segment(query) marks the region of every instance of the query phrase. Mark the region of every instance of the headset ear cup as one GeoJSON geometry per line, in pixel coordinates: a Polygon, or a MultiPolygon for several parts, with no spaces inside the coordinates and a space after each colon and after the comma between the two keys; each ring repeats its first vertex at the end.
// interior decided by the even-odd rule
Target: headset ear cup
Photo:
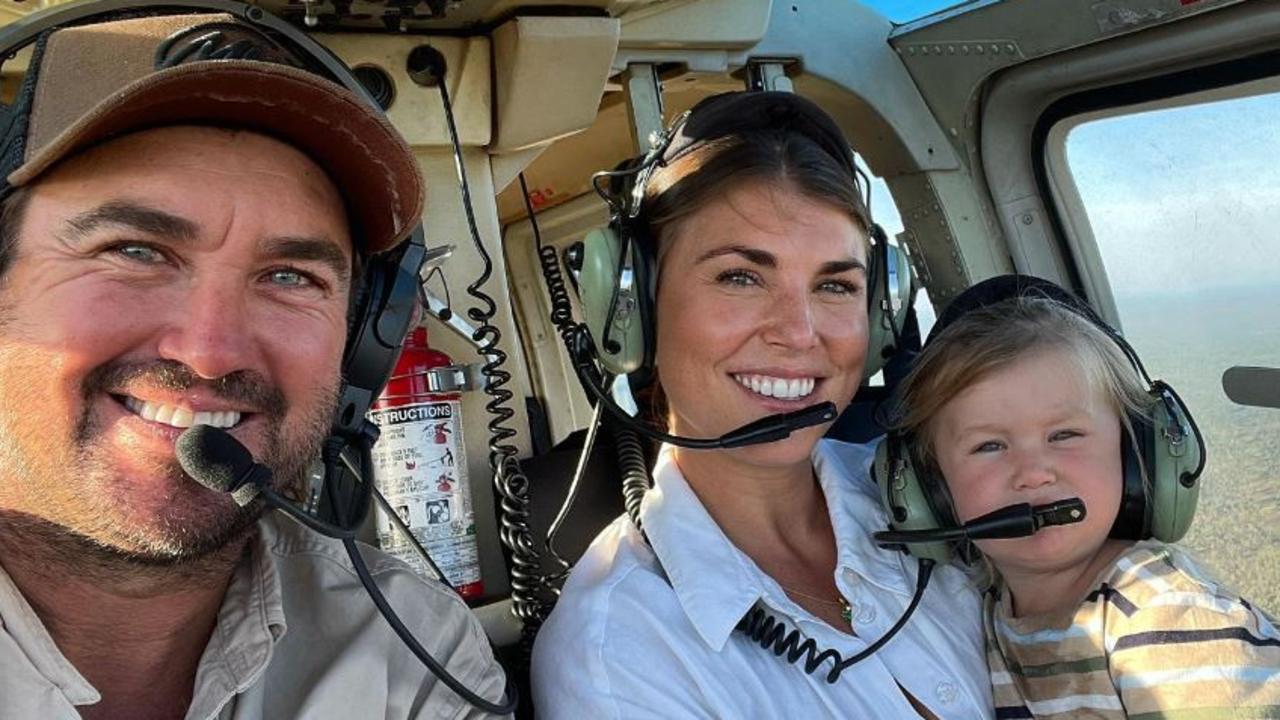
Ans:
{"type": "Polygon", "coordinates": [[[863,372],[864,380],[879,372],[898,349],[895,345],[895,329],[900,333],[905,326],[906,317],[911,307],[914,293],[914,280],[912,276],[909,258],[901,247],[888,243],[883,231],[878,229],[872,234],[879,238],[872,249],[868,274],[868,346],[863,372]]]}
{"type": "Polygon", "coordinates": [[[420,269],[425,257],[422,233],[420,229],[398,248],[366,259],[360,297],[352,315],[342,366],[342,386],[333,429],[340,434],[358,434],[365,415],[389,378],[400,355],[405,337],[411,329],[419,307],[420,269]]]}
{"type": "Polygon", "coordinates": [[[657,265],[655,246],[646,235],[637,231],[631,244],[632,260],[636,291],[635,323],[639,326],[641,333],[641,345],[640,349],[641,365],[630,376],[631,387],[636,390],[646,387],[656,379],[655,366],[656,341],[657,265]]]}
{"type": "Polygon", "coordinates": [[[1119,509],[1109,536],[1116,539],[1141,540],[1150,537],[1150,508],[1149,485],[1145,474],[1151,471],[1151,449],[1152,423],[1146,416],[1130,413],[1128,417],[1128,428],[1122,428],[1121,443],[1122,490],[1119,509]]]}
{"type": "Polygon", "coordinates": [[[1156,398],[1152,412],[1151,430],[1152,434],[1152,484],[1150,536],[1164,542],[1176,542],[1184,537],[1194,518],[1200,487],[1199,477],[1203,464],[1204,451],[1199,434],[1194,429],[1189,411],[1177,396],[1161,382],[1156,381],[1151,394],[1156,398]]]}
{"type": "MultiPolygon", "coordinates": [[[[890,433],[877,447],[872,472],[880,494],[881,505],[889,519],[889,525],[892,530],[931,530],[944,527],[930,499],[931,493],[917,471],[906,442],[897,433],[890,433]]],[[[952,555],[951,544],[944,542],[907,543],[907,552],[918,558],[928,558],[940,563],[948,563],[952,555]]]]}
{"type": "Polygon", "coordinates": [[[582,266],[579,275],[578,290],[584,319],[591,335],[597,358],[604,369],[614,375],[630,374],[644,365],[646,352],[644,318],[640,316],[642,303],[637,297],[643,293],[637,292],[634,254],[630,262],[623,263],[623,251],[631,252],[624,242],[616,227],[610,226],[591,230],[583,240],[582,266]],[[619,267],[626,268],[629,287],[622,287],[619,267]]]}

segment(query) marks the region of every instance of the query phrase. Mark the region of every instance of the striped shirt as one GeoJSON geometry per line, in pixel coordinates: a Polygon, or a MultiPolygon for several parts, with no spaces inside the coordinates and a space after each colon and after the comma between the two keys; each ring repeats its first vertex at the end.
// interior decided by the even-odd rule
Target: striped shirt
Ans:
{"type": "Polygon", "coordinates": [[[1220,718],[1280,718],[1280,632],[1273,618],[1203,574],[1183,551],[1158,542],[1141,542],[1126,551],[1099,576],[1091,591],[1074,612],[1012,618],[1006,590],[998,584],[985,597],[984,624],[997,718],[1133,718],[1143,720],[1216,720],[1220,718]]]}

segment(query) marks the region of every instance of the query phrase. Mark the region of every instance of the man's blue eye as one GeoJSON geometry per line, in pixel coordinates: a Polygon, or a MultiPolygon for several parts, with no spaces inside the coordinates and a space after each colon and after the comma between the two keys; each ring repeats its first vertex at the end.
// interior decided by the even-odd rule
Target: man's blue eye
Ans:
{"type": "Polygon", "coordinates": [[[164,261],[163,254],[153,248],[146,245],[136,244],[125,244],[114,247],[114,251],[125,258],[142,263],[154,264],[164,261]]]}
{"type": "Polygon", "coordinates": [[[274,270],[269,275],[271,282],[281,285],[292,286],[301,286],[310,284],[310,279],[304,274],[300,272],[291,270],[274,270]]]}

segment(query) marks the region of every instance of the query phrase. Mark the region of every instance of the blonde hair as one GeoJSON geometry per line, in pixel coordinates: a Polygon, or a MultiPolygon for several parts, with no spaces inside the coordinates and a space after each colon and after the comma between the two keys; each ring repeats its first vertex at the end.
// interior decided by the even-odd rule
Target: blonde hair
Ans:
{"type": "Polygon", "coordinates": [[[1018,296],[966,312],[929,341],[899,389],[897,430],[910,436],[915,460],[936,473],[937,468],[931,424],[941,409],[970,386],[1036,351],[1060,350],[1079,367],[1089,388],[1100,392],[1132,437],[1130,414],[1149,417],[1152,401],[1148,388],[1119,344],[1094,322],[1062,302],[1042,296],[1018,296]]]}

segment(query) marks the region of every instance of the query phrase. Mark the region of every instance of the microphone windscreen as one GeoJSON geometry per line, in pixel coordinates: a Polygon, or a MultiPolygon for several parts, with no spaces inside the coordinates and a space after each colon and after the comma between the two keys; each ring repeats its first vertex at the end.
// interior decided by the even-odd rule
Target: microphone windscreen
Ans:
{"type": "Polygon", "coordinates": [[[249,478],[255,463],[249,451],[230,434],[218,428],[206,425],[195,425],[181,434],[176,442],[177,459],[184,471],[197,482],[211,490],[234,493],[236,502],[244,506],[257,492],[257,488],[252,485],[242,487],[249,478]]]}

